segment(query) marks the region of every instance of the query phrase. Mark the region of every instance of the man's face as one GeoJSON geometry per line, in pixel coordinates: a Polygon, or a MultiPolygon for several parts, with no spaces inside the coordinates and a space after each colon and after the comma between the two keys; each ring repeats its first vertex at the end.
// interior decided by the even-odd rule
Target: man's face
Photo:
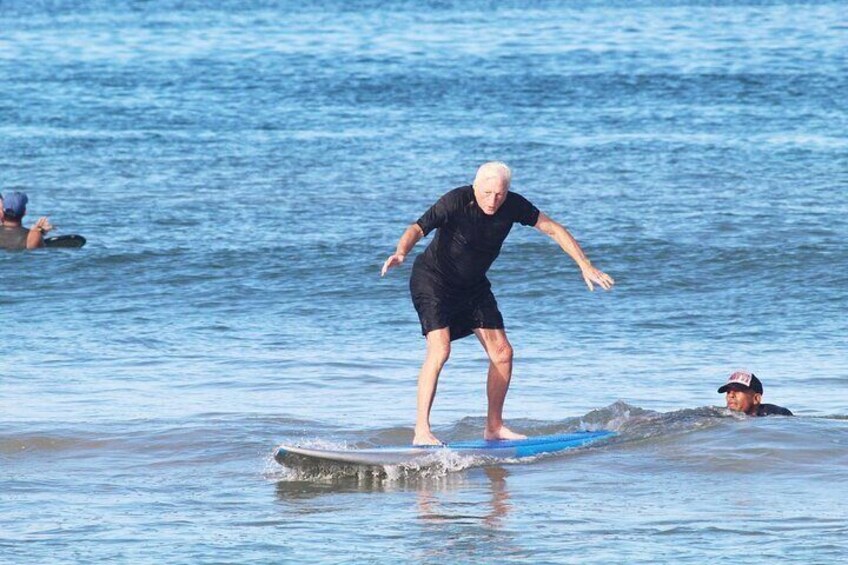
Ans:
{"type": "Polygon", "coordinates": [[[736,411],[740,411],[749,414],[753,413],[760,403],[761,395],[746,387],[731,385],[729,389],[725,392],[726,398],[726,404],[728,409],[736,411]]]}
{"type": "Polygon", "coordinates": [[[486,215],[494,215],[501,206],[505,200],[508,190],[504,179],[498,176],[494,176],[478,181],[474,188],[475,199],[478,205],[486,215]]]}

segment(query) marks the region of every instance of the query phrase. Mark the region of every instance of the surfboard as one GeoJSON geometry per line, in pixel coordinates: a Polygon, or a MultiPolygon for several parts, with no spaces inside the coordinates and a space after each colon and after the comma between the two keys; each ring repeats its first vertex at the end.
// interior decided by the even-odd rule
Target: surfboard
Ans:
{"type": "Polygon", "coordinates": [[[62,235],[58,236],[48,237],[43,240],[44,246],[50,248],[80,248],[84,246],[87,240],[81,235],[62,235]]]}
{"type": "Polygon", "coordinates": [[[274,456],[277,462],[284,465],[288,462],[296,463],[300,461],[319,463],[351,464],[369,466],[402,465],[425,465],[439,460],[442,456],[452,453],[462,456],[477,457],[495,461],[500,460],[519,459],[544,454],[564,452],[614,437],[616,432],[601,430],[552,435],[537,436],[519,440],[476,440],[456,442],[441,446],[393,446],[369,448],[335,449],[281,445],[274,456]]]}

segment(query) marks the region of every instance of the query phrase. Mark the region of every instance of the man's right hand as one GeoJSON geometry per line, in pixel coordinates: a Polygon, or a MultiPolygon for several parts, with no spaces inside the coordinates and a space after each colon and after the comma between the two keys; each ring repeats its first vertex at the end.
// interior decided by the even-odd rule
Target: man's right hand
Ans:
{"type": "Polygon", "coordinates": [[[411,251],[414,246],[424,235],[422,228],[416,223],[412,223],[405,231],[397,245],[396,252],[387,259],[384,264],[381,271],[381,277],[385,275],[391,268],[401,265],[404,261],[407,253],[411,251]]]}
{"type": "Polygon", "coordinates": [[[395,253],[389,257],[385,262],[382,268],[381,273],[381,277],[385,275],[388,271],[390,269],[400,265],[405,261],[405,255],[395,253]]]}

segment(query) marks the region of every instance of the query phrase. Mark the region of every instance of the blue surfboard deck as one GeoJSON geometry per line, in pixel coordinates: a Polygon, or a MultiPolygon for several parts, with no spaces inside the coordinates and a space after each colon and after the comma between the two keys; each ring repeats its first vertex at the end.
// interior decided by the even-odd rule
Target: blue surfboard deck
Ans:
{"type": "Polygon", "coordinates": [[[430,462],[436,462],[443,456],[452,452],[462,456],[477,457],[493,460],[504,460],[525,458],[542,454],[563,452],[614,437],[616,432],[601,430],[564,434],[537,436],[519,440],[479,440],[463,441],[440,446],[402,446],[355,449],[330,449],[281,445],[275,455],[275,459],[281,464],[291,461],[303,460],[316,463],[334,463],[373,466],[398,465],[424,465],[430,462]]]}

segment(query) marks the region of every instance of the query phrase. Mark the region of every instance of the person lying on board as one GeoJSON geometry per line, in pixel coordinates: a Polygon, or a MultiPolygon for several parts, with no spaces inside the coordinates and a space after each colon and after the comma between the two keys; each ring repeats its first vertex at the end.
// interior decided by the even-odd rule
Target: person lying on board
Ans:
{"type": "Polygon", "coordinates": [[[0,229],[0,249],[13,250],[34,249],[44,246],[43,236],[53,228],[46,217],[42,217],[29,229],[22,226],[22,219],[26,213],[26,206],[29,200],[25,193],[15,191],[4,195],[0,194],[0,221],[2,225],[0,229]]]}
{"type": "Polygon", "coordinates": [[[727,382],[718,389],[718,393],[725,393],[726,405],[729,410],[743,412],[748,415],[757,417],[775,415],[793,416],[792,411],[776,405],[761,403],[763,392],[763,386],[760,380],[752,373],[745,371],[736,371],[730,375],[727,382]]]}
{"type": "Polygon", "coordinates": [[[431,445],[441,443],[431,432],[430,415],[440,373],[450,354],[451,341],[475,334],[489,357],[487,388],[488,408],[484,438],[488,440],[521,439],[525,437],[510,430],[503,423],[502,412],[513,369],[513,349],[506,335],[504,323],[486,273],[499,254],[503,243],[515,223],[532,226],[553,239],[578,265],[588,289],[594,291],[594,283],[607,290],[613,286],[615,280],[593,266],[577,242],[563,226],[548,217],[521,195],[509,191],[512,172],[503,162],[488,162],[479,167],[472,185],[459,187],[446,193],[415,222],[407,228],[397,244],[396,250],[383,264],[381,275],[402,264],[416,243],[435,229],[437,235],[414,262],[410,279],[411,296],[426,340],[426,357],[419,374],[416,422],[413,445],[431,445]]]}

